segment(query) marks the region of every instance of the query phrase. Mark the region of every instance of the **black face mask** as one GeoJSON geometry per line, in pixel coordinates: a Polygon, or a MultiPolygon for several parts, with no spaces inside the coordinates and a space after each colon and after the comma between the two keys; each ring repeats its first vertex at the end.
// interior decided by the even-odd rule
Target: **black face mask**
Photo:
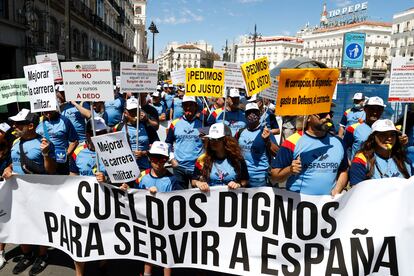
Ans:
{"type": "Polygon", "coordinates": [[[255,112],[250,112],[246,117],[247,124],[251,129],[251,127],[255,127],[259,124],[260,118],[260,116],[255,112]]]}

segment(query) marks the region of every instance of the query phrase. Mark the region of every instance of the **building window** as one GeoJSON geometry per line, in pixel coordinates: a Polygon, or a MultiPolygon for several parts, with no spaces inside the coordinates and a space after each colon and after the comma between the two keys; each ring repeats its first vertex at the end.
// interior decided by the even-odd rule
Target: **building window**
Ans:
{"type": "Polygon", "coordinates": [[[0,0],[0,18],[8,18],[8,0],[0,0]]]}

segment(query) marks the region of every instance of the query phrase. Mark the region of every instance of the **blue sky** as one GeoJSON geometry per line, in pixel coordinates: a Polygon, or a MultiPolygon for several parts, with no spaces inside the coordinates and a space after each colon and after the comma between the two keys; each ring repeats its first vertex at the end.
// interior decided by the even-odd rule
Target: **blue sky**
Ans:
{"type": "MultiPolygon", "coordinates": [[[[256,22],[258,31],[264,36],[275,35],[294,35],[309,21],[311,26],[319,24],[323,3],[326,2],[328,11],[336,8],[364,2],[351,0],[229,0],[147,0],[147,26],[154,20],[160,33],[155,36],[155,55],[165,48],[168,42],[175,41],[183,43],[204,40],[213,45],[214,51],[221,54],[227,38],[230,44],[237,39],[240,35],[252,33],[256,22]]],[[[370,0],[368,4],[368,15],[372,21],[379,21],[392,22],[392,15],[414,6],[414,0],[370,0]]],[[[148,34],[148,46],[152,48],[152,34],[148,34]]],[[[150,59],[152,50],[150,48],[150,59]]]]}

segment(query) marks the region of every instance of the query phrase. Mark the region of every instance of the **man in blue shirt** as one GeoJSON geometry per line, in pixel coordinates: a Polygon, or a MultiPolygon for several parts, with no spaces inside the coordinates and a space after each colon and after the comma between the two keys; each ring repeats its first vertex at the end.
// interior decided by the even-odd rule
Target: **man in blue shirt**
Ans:
{"type": "Polygon", "coordinates": [[[365,99],[365,98],[363,94],[364,93],[358,92],[354,94],[353,99],[353,106],[345,111],[340,122],[340,127],[338,132],[338,136],[342,138],[344,135],[345,131],[347,127],[356,123],[361,123],[366,120],[365,119],[364,103],[365,99]]]}
{"type": "Polygon", "coordinates": [[[159,117],[159,121],[162,122],[166,120],[166,114],[167,110],[165,104],[161,99],[161,97],[160,92],[157,91],[152,94],[152,105],[157,111],[159,117]]]}
{"type": "Polygon", "coordinates": [[[124,110],[125,101],[121,94],[119,94],[116,90],[114,91],[115,97],[113,101],[107,101],[104,103],[105,107],[105,111],[107,114],[108,119],[107,120],[107,126],[112,127],[121,122],[122,118],[122,114],[124,110]]]}
{"type": "Polygon", "coordinates": [[[184,111],[182,107],[182,100],[185,93],[185,92],[184,88],[179,88],[177,92],[177,96],[173,98],[170,111],[170,117],[173,121],[174,120],[181,117],[184,113],[184,111]]]}
{"type": "MultiPolygon", "coordinates": [[[[39,117],[37,113],[32,113],[27,109],[22,109],[18,114],[8,119],[13,122],[17,139],[14,144],[11,151],[12,164],[3,171],[3,176],[6,180],[11,177],[13,172],[19,174],[54,174],[56,170],[55,154],[53,144],[40,136],[36,132],[36,128],[39,123],[39,117]]],[[[23,253],[22,257],[13,269],[13,274],[18,274],[24,271],[31,265],[33,265],[29,273],[31,275],[35,275],[41,272],[47,267],[47,246],[40,246],[37,258],[29,245],[20,245],[21,249],[23,253]]]]}
{"type": "Polygon", "coordinates": [[[270,162],[272,155],[272,144],[276,145],[276,139],[267,127],[260,124],[260,111],[258,105],[255,103],[249,103],[246,105],[245,112],[247,124],[247,129],[240,129],[236,135],[244,158],[246,162],[249,175],[249,182],[248,187],[257,187],[266,186],[268,183],[268,178],[270,162]]]}
{"type": "Polygon", "coordinates": [[[283,143],[275,159],[272,160],[272,180],[279,183],[287,180],[286,185],[287,190],[300,193],[315,195],[335,195],[341,192],[347,184],[348,178],[347,174],[348,166],[347,156],[341,141],[338,137],[332,135],[328,132],[331,122],[331,118],[330,113],[321,113],[308,116],[303,134],[297,132],[286,139],[283,143]]]}
{"type": "Polygon", "coordinates": [[[174,175],[176,176],[178,184],[182,186],[182,188],[187,189],[194,170],[195,162],[202,151],[202,141],[200,137],[199,128],[203,127],[200,119],[196,117],[197,105],[195,97],[185,96],[183,98],[183,104],[184,114],[182,117],[175,120],[170,124],[165,142],[171,145],[174,152],[175,160],[179,163],[174,168],[174,175]]]}

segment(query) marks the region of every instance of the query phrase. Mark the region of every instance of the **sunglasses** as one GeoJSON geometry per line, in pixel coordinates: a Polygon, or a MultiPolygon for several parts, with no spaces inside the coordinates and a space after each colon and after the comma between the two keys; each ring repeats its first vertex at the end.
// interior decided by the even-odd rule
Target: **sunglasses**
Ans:
{"type": "Polygon", "coordinates": [[[331,118],[332,116],[333,118],[334,113],[332,110],[331,112],[323,113],[315,114],[315,116],[316,116],[320,119],[326,118],[329,114],[331,118]]]}
{"type": "Polygon", "coordinates": [[[165,163],[169,160],[168,159],[167,157],[153,157],[155,156],[149,158],[150,160],[150,162],[155,163],[165,163]]]}

